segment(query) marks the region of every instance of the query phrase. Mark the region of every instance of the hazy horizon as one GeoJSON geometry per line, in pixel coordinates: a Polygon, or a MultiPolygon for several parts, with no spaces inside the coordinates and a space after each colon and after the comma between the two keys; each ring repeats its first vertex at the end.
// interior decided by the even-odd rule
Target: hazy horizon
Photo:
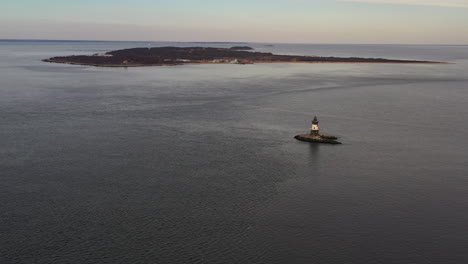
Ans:
{"type": "Polygon", "coordinates": [[[310,45],[403,45],[426,46],[468,46],[468,43],[454,44],[448,44],[426,43],[422,44],[414,43],[334,43],[318,42],[314,43],[304,42],[266,42],[244,41],[184,41],[158,40],[106,40],[84,39],[34,39],[24,38],[16,39],[0,38],[0,41],[24,41],[53,42],[133,42],[137,43],[141,42],[160,43],[220,43],[257,44],[287,44],[310,45]]]}
{"type": "Polygon", "coordinates": [[[68,1],[47,0],[41,1],[24,0],[20,1],[5,1],[0,12],[0,39],[83,40],[106,41],[166,41],[189,42],[238,42],[283,43],[350,44],[432,44],[461,45],[468,44],[468,1],[464,0],[439,1],[435,0],[394,0],[279,0],[267,1],[263,0],[226,2],[209,0],[202,3],[188,0],[159,1],[139,0],[135,1],[121,0],[114,1],[106,0],[72,2],[68,1]]]}

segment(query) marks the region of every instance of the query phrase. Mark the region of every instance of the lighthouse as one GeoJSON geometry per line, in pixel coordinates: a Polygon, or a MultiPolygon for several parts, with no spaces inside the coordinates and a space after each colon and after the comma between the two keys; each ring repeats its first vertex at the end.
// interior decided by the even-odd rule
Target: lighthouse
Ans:
{"type": "Polygon", "coordinates": [[[296,135],[294,138],[301,141],[332,144],[342,144],[342,143],[336,140],[338,139],[336,136],[327,134],[320,134],[319,123],[319,122],[316,115],[312,121],[312,125],[309,133],[305,134],[296,135]]]}
{"type": "Polygon", "coordinates": [[[315,116],[312,122],[312,126],[311,129],[310,134],[314,136],[320,136],[319,133],[319,122],[316,116],[315,116]]]}

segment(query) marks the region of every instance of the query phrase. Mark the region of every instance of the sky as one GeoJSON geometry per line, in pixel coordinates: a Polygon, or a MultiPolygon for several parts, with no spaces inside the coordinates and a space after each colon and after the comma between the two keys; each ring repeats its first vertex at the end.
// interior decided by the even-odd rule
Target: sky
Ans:
{"type": "Polygon", "coordinates": [[[111,40],[134,41],[211,41],[305,43],[387,44],[468,44],[468,0],[236,0],[230,1],[216,0],[18,0],[0,0],[0,39],[47,39],[70,40],[111,40]]]}

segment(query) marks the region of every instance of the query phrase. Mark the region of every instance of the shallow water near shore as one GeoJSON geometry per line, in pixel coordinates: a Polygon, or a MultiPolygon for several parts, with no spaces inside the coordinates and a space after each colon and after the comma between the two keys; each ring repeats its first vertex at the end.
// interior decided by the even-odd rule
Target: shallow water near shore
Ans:
{"type": "Polygon", "coordinates": [[[96,42],[28,42],[0,41],[0,235],[0,263],[406,263],[465,263],[467,258],[468,199],[468,46],[366,45],[340,45],[246,44],[260,51],[287,54],[447,61],[457,63],[446,65],[330,64],[195,65],[123,68],[103,68],[45,63],[44,58],[75,54],[90,54],[124,48],[151,46],[210,46],[229,47],[233,44],[96,42]],[[318,116],[322,131],[339,136],[344,145],[323,145],[297,141],[292,137],[306,132],[314,115],[318,116]]]}

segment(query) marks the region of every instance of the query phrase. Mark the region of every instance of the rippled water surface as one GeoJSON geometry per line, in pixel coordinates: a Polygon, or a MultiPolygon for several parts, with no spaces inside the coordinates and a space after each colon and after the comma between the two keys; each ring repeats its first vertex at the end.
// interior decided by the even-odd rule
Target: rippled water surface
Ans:
{"type": "Polygon", "coordinates": [[[92,42],[0,42],[0,263],[373,263],[467,263],[468,235],[468,46],[358,45],[329,45],[249,44],[258,50],[284,54],[295,54],[423,59],[456,62],[449,65],[337,64],[192,65],[171,67],[101,68],[44,63],[41,59],[59,55],[88,54],[130,47],[175,45],[229,47],[233,44],[92,42]],[[293,136],[306,131],[314,115],[318,115],[322,131],[340,135],[343,145],[316,145],[294,140],[293,136]]]}

